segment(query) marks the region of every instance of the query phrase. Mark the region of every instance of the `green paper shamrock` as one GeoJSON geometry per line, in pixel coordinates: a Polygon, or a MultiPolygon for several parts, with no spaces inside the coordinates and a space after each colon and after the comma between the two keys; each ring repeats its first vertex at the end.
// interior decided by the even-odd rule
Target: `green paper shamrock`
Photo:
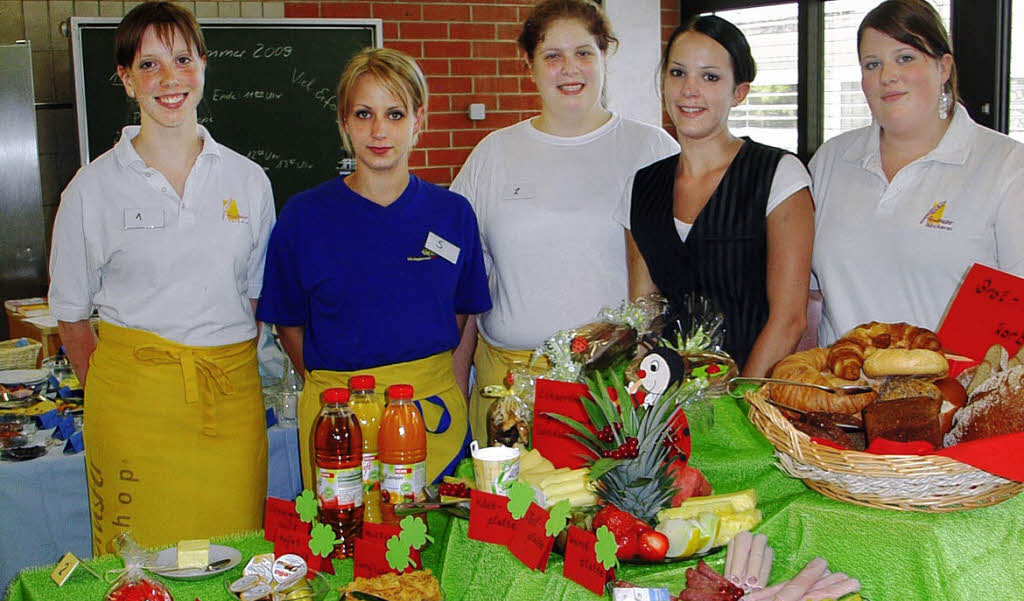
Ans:
{"type": "Polygon", "coordinates": [[[410,546],[398,536],[393,536],[388,539],[386,545],[387,549],[385,556],[389,566],[400,573],[410,566],[414,566],[413,562],[410,557],[410,546]]]}
{"type": "Polygon", "coordinates": [[[399,537],[404,543],[413,548],[419,549],[428,541],[433,542],[433,539],[427,533],[427,527],[424,521],[409,514],[399,523],[402,529],[399,537]]]}
{"type": "Polygon", "coordinates": [[[314,519],[317,513],[318,507],[316,495],[311,490],[305,489],[295,500],[296,509],[301,521],[311,523],[314,519]]]}
{"type": "Polygon", "coordinates": [[[328,557],[334,550],[335,544],[342,542],[340,539],[336,540],[334,530],[328,525],[315,522],[310,533],[311,537],[308,546],[313,553],[322,557],[328,557]]]}
{"type": "Polygon", "coordinates": [[[545,526],[547,536],[556,536],[565,528],[567,520],[571,512],[570,504],[568,499],[563,499],[550,509],[550,514],[545,526]]]}
{"type": "Polygon", "coordinates": [[[510,487],[508,491],[509,495],[509,501],[507,507],[513,518],[517,520],[523,518],[534,498],[534,492],[532,486],[523,482],[515,481],[510,487]]]}
{"type": "Polygon", "coordinates": [[[618,560],[616,556],[617,546],[614,536],[606,526],[602,526],[596,531],[597,541],[594,548],[596,559],[604,566],[606,570],[610,570],[618,565],[618,560]]]}

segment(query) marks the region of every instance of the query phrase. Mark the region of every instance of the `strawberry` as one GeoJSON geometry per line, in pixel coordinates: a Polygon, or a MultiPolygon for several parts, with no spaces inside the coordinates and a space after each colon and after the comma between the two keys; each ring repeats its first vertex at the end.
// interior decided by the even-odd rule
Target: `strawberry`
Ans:
{"type": "Polygon", "coordinates": [[[642,559],[649,561],[660,561],[665,558],[669,547],[669,542],[667,537],[663,534],[652,529],[648,529],[641,534],[639,538],[639,554],[642,559]]]}
{"type": "Polygon", "coordinates": [[[635,531],[630,531],[620,536],[616,534],[616,542],[618,546],[616,557],[619,559],[632,559],[640,555],[640,538],[635,531]]]}
{"type": "Polygon", "coordinates": [[[636,518],[631,514],[609,504],[600,510],[595,516],[592,522],[594,531],[605,525],[614,536],[618,546],[617,557],[621,559],[630,559],[635,557],[640,553],[639,538],[642,533],[650,528],[647,524],[636,518]]]}

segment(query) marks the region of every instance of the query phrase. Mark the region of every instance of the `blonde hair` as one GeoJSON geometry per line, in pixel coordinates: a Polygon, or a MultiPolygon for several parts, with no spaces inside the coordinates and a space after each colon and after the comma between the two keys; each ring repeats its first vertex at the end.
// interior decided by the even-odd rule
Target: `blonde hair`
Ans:
{"type": "Polygon", "coordinates": [[[376,82],[402,101],[407,111],[414,113],[427,105],[428,95],[426,80],[421,70],[413,58],[403,52],[386,48],[366,48],[353,57],[349,62],[339,81],[336,92],[338,125],[344,147],[347,152],[353,153],[351,142],[344,128],[345,118],[351,108],[351,95],[359,78],[364,75],[371,75],[376,82]]]}

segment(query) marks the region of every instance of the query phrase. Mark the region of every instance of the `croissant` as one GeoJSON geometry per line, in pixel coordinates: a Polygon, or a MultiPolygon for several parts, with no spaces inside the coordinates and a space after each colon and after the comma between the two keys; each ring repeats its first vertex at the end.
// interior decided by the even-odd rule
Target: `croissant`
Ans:
{"type": "Polygon", "coordinates": [[[904,323],[895,323],[869,322],[858,326],[834,343],[828,351],[827,364],[832,373],[843,379],[852,380],[859,378],[865,358],[875,350],[887,348],[941,350],[941,343],[935,334],[929,330],[904,323]]]}
{"type": "MultiPolygon", "coordinates": [[[[772,398],[779,403],[806,412],[823,412],[855,414],[878,398],[877,393],[871,392],[854,395],[838,395],[807,387],[786,385],[773,383],[769,386],[772,398]]],[[[828,350],[820,348],[814,348],[792,354],[781,361],[773,368],[771,377],[833,387],[856,384],[865,384],[864,380],[850,379],[856,381],[844,380],[834,375],[828,368],[827,360],[828,350]]]]}

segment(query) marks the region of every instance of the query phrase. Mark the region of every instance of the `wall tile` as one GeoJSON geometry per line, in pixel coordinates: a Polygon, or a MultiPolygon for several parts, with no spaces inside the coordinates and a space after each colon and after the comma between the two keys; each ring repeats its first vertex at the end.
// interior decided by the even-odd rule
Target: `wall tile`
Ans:
{"type": "Polygon", "coordinates": [[[109,17],[122,17],[124,13],[123,2],[111,0],[100,0],[100,16],[109,17]]]}
{"type": "Polygon", "coordinates": [[[263,16],[263,6],[258,2],[243,2],[241,5],[241,16],[244,18],[259,18],[263,16]]]}
{"type": "Polygon", "coordinates": [[[218,2],[218,17],[240,17],[240,8],[238,2],[218,2]]]}
{"type": "Polygon", "coordinates": [[[25,35],[31,41],[33,52],[47,50],[51,48],[49,25],[48,5],[44,2],[34,1],[22,3],[24,19],[25,35]]]}
{"type": "Polygon", "coordinates": [[[203,1],[195,2],[195,9],[194,13],[197,18],[204,18],[217,17],[218,15],[217,2],[203,1]]]}
{"type": "Polygon", "coordinates": [[[68,50],[70,47],[70,38],[61,33],[61,24],[69,18],[74,13],[74,6],[72,0],[51,0],[49,3],[49,12],[50,34],[52,45],[55,50],[68,50]]]}
{"type": "Polygon", "coordinates": [[[74,3],[74,14],[77,16],[99,16],[99,2],[96,0],[76,0],[74,3]]]}
{"type": "Polygon", "coordinates": [[[36,51],[33,45],[32,58],[33,76],[34,84],[35,98],[36,102],[53,102],[53,95],[52,60],[50,50],[36,51]]]}
{"type": "Polygon", "coordinates": [[[24,18],[22,10],[21,2],[5,0],[0,3],[0,43],[8,44],[21,39],[26,39],[24,18]]]}
{"type": "Polygon", "coordinates": [[[263,16],[267,18],[284,18],[284,2],[263,2],[263,16]]]}
{"type": "Polygon", "coordinates": [[[57,115],[55,110],[36,110],[36,117],[38,155],[57,153],[57,115]]]}
{"type": "Polygon", "coordinates": [[[55,50],[52,57],[53,65],[54,89],[55,100],[58,102],[74,102],[74,87],[73,74],[71,60],[69,51],[59,51],[55,50]]]}

